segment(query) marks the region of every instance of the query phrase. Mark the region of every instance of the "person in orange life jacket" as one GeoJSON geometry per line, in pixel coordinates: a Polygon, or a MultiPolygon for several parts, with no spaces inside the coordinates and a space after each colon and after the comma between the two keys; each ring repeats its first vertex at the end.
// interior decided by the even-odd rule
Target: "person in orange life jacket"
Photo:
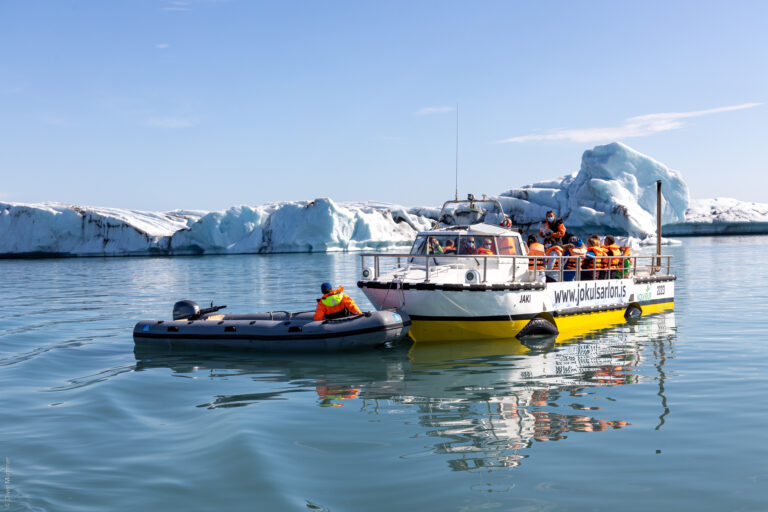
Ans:
{"type": "Polygon", "coordinates": [[[586,255],[586,250],[582,241],[574,235],[570,239],[570,243],[565,245],[563,248],[563,256],[574,256],[574,258],[569,258],[565,264],[565,270],[563,274],[563,281],[573,281],[575,277],[577,266],[577,257],[582,257],[586,255]]]}
{"type": "Polygon", "coordinates": [[[542,222],[539,232],[539,234],[542,238],[551,237],[556,241],[556,245],[562,245],[564,237],[566,233],[566,228],[562,219],[556,219],[554,211],[551,210],[546,213],[546,218],[544,222],[542,222]]]}
{"type": "MultiPolygon", "coordinates": [[[[623,259],[619,258],[609,258],[607,268],[611,279],[620,278],[623,273],[623,259]]],[[[616,245],[614,237],[610,235],[606,235],[603,242],[603,246],[608,256],[622,256],[622,249],[616,245]]]]}
{"type": "Polygon", "coordinates": [[[323,297],[317,301],[317,308],[313,318],[317,321],[325,319],[332,319],[355,315],[363,314],[353,300],[347,295],[343,293],[343,286],[334,289],[329,282],[325,282],[321,286],[323,297]]]}
{"type": "Polygon", "coordinates": [[[557,245],[555,239],[552,237],[547,237],[544,242],[545,254],[552,258],[546,260],[545,264],[547,269],[546,276],[547,282],[554,282],[559,281],[559,276],[560,260],[556,258],[562,256],[564,251],[563,247],[557,245]]]}
{"type": "Polygon", "coordinates": [[[582,272],[581,279],[584,280],[605,279],[607,276],[606,268],[607,258],[604,258],[606,252],[603,248],[600,239],[596,234],[589,237],[587,244],[588,245],[586,257],[582,268],[586,270],[582,272]]]}
{"type": "Polygon", "coordinates": [[[491,255],[495,254],[493,250],[493,245],[491,239],[485,238],[481,246],[476,249],[476,254],[481,255],[491,255]]]}
{"type": "Polygon", "coordinates": [[[443,247],[443,250],[445,254],[456,254],[456,248],[453,240],[449,239],[445,242],[445,247],[443,247]]]}
{"type": "MultiPolygon", "coordinates": [[[[539,242],[535,235],[531,234],[527,239],[528,249],[528,255],[537,257],[546,256],[545,249],[543,245],[539,242]]],[[[537,270],[545,270],[544,259],[539,259],[529,258],[528,268],[530,270],[534,269],[534,261],[537,270]]]]}

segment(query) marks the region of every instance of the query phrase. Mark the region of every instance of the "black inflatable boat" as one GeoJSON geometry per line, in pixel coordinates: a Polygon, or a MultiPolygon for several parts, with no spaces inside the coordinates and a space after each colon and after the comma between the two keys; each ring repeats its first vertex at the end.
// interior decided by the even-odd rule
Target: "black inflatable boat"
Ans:
{"type": "Polygon", "coordinates": [[[173,321],[155,320],[141,320],[134,328],[133,335],[135,344],[169,347],[175,346],[238,349],[259,351],[304,352],[332,352],[370,348],[406,337],[411,321],[405,314],[393,310],[371,311],[361,315],[321,321],[313,320],[314,312],[297,312],[278,311],[249,314],[221,314],[217,312],[227,306],[217,306],[201,310],[193,301],[179,301],[174,307],[173,321]]]}

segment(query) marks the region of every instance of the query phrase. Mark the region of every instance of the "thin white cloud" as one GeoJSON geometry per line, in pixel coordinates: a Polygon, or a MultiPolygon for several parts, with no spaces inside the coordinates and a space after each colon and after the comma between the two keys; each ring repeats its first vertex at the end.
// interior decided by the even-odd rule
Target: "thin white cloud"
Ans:
{"type": "Polygon", "coordinates": [[[155,48],[160,49],[165,49],[169,47],[171,45],[164,43],[160,43],[155,45],[155,48]]]}
{"type": "Polygon", "coordinates": [[[445,106],[438,106],[436,107],[425,107],[420,109],[415,112],[415,115],[426,115],[443,113],[455,111],[455,107],[445,106]]]}
{"type": "Polygon", "coordinates": [[[684,126],[683,119],[703,116],[723,112],[753,108],[762,104],[760,103],[747,103],[738,105],[688,112],[658,113],[632,117],[625,120],[623,124],[614,127],[560,130],[545,133],[524,135],[501,140],[497,142],[504,143],[515,142],[519,143],[550,140],[565,140],[582,143],[588,143],[636,137],[649,136],[658,133],[678,129],[684,126]]]}
{"type": "Polygon", "coordinates": [[[173,129],[180,128],[188,128],[196,126],[199,124],[199,120],[194,118],[180,117],[153,117],[146,120],[146,124],[150,126],[162,128],[169,128],[173,129]]]}

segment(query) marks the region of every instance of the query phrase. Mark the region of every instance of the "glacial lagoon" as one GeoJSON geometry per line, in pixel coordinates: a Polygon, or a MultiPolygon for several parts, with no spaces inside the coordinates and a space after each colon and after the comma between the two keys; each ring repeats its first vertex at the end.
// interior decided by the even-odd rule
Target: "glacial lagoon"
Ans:
{"type": "Polygon", "coordinates": [[[323,280],[342,284],[364,309],[370,306],[358,288],[359,256],[355,253],[250,255],[160,258],[97,258],[0,260],[0,405],[0,488],[3,511],[190,510],[330,511],[451,510],[763,510],[768,504],[768,448],[764,441],[768,418],[767,336],[768,272],[767,237],[683,238],[683,245],[669,247],[677,274],[675,311],[556,343],[503,343],[424,347],[404,343],[375,351],[335,355],[272,355],[223,352],[135,351],[131,333],[136,320],[169,317],[175,299],[228,304],[231,312],[313,309],[323,280]]]}

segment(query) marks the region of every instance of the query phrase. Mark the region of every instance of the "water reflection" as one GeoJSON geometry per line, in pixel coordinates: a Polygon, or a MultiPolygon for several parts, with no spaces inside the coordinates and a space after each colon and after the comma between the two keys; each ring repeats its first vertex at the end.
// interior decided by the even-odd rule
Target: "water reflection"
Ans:
{"type": "Polygon", "coordinates": [[[445,455],[451,471],[520,466],[537,442],[562,441],[572,432],[598,432],[629,427],[629,420],[611,413],[622,394],[607,389],[651,379],[658,381],[662,425],[669,411],[664,394],[664,359],[671,356],[675,334],[673,312],[563,342],[545,339],[524,344],[514,341],[443,346],[417,345],[345,355],[267,356],[249,354],[160,352],[136,349],[136,371],[168,367],[176,376],[205,375],[211,378],[248,378],[253,382],[254,393],[210,397],[197,406],[203,408],[241,407],[273,400],[292,400],[294,395],[312,396],[318,407],[358,407],[360,414],[383,415],[415,424],[413,436],[427,436],[433,453],[445,455]],[[651,359],[643,371],[656,370],[657,374],[642,375],[640,367],[644,357],[651,359]]]}

